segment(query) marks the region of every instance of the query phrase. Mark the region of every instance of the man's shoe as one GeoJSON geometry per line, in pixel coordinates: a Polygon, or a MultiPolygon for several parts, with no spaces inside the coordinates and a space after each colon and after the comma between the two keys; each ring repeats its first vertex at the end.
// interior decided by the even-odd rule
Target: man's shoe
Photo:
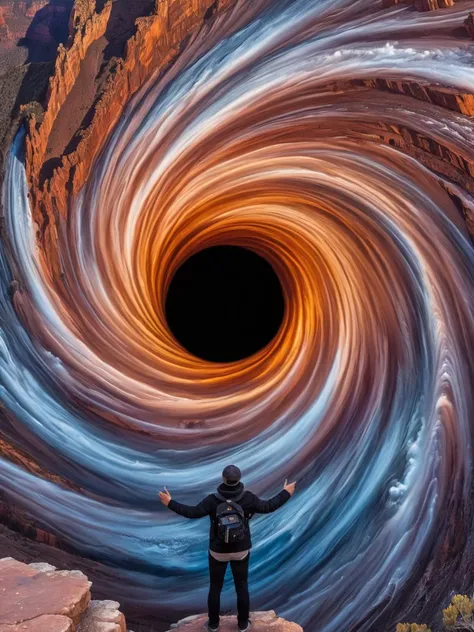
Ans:
{"type": "Polygon", "coordinates": [[[208,631],[209,632],[217,632],[219,629],[219,624],[216,626],[211,626],[207,621],[204,625],[204,629],[208,631]]]}
{"type": "Polygon", "coordinates": [[[252,623],[250,619],[249,619],[247,623],[242,626],[241,624],[238,624],[238,628],[240,632],[248,632],[252,626],[252,623]]]}

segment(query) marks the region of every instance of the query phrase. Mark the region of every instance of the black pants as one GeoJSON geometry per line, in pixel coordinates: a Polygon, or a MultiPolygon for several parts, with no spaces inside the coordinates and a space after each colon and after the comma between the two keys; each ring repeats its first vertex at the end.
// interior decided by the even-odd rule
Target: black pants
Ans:
{"type": "MultiPolygon", "coordinates": [[[[209,559],[210,587],[208,601],[208,607],[209,625],[216,628],[219,624],[220,602],[220,597],[223,585],[228,562],[222,562],[217,560],[208,552],[209,559]]],[[[242,626],[247,625],[249,614],[248,574],[250,551],[243,560],[231,560],[230,563],[237,595],[238,624],[242,626]]]]}

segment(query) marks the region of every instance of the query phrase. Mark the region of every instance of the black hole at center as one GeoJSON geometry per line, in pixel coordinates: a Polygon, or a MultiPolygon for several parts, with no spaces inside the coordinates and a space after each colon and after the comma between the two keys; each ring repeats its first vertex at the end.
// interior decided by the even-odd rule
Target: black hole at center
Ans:
{"type": "Polygon", "coordinates": [[[223,245],[204,249],[188,258],[175,273],[171,281],[166,299],[165,308],[167,323],[174,336],[189,352],[202,359],[217,362],[229,362],[243,359],[257,352],[268,344],[275,336],[282,322],[284,313],[284,298],[279,279],[269,262],[251,250],[237,246],[223,245]]]}

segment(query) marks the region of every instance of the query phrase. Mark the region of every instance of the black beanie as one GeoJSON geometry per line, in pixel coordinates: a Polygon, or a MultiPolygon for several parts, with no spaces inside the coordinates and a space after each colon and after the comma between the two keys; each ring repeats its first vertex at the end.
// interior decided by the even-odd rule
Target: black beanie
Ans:
{"type": "Polygon", "coordinates": [[[222,474],[223,478],[226,484],[232,486],[238,484],[241,478],[241,471],[237,466],[233,465],[229,465],[224,468],[222,474]]]}

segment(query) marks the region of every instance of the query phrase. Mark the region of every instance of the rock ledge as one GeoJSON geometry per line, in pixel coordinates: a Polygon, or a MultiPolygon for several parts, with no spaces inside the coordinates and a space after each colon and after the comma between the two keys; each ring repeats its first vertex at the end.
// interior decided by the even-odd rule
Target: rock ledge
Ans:
{"type": "MultiPolygon", "coordinates": [[[[274,610],[268,611],[251,612],[250,618],[253,624],[251,628],[251,632],[303,632],[303,628],[296,623],[288,621],[278,616],[274,610]]],[[[188,617],[172,625],[168,632],[203,632],[204,626],[208,620],[206,614],[201,614],[188,617]]],[[[233,616],[220,616],[220,623],[219,632],[234,632],[238,629],[235,615],[233,616]]]]}
{"type": "Polygon", "coordinates": [[[125,617],[119,610],[119,604],[114,601],[91,601],[91,581],[79,570],[59,570],[47,563],[39,563],[25,564],[10,557],[0,559],[0,632],[126,632],[125,617]]]}

